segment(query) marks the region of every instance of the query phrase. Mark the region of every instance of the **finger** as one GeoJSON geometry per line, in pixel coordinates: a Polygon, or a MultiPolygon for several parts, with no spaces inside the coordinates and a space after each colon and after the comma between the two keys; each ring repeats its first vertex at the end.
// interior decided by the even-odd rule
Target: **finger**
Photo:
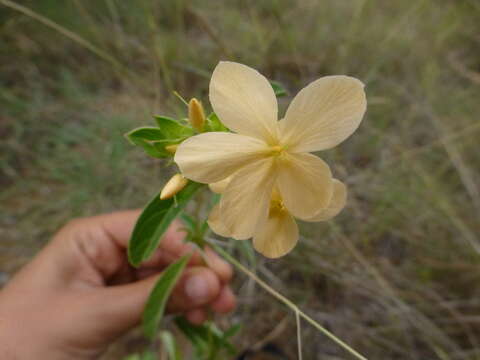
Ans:
{"type": "Polygon", "coordinates": [[[192,255],[187,266],[208,266],[218,275],[222,283],[227,283],[231,280],[233,272],[231,266],[219,257],[211,248],[207,247],[203,253],[192,244],[185,244],[181,247],[177,248],[178,253],[172,253],[163,249],[159,249],[151,259],[146,262],[137,270],[138,278],[144,278],[161,269],[162,269],[171,263],[177,260],[182,256],[190,253],[192,255]]]}
{"type": "Polygon", "coordinates": [[[185,276],[183,276],[174,290],[167,308],[169,312],[182,312],[201,307],[211,302],[219,296],[221,287],[219,278],[212,270],[206,267],[193,267],[185,269],[185,276]]]}
{"type": "Polygon", "coordinates": [[[198,309],[194,309],[186,312],[185,316],[189,322],[195,325],[200,325],[207,320],[207,312],[204,308],[200,308],[198,309]]]}
{"type": "Polygon", "coordinates": [[[218,313],[223,314],[230,312],[236,307],[236,298],[232,291],[230,287],[224,286],[220,292],[219,296],[212,302],[210,306],[212,310],[218,313]]]}
{"type": "MultiPolygon", "coordinates": [[[[121,211],[73,220],[67,227],[74,225],[101,227],[107,234],[120,248],[124,249],[128,248],[128,244],[135,225],[142,211],[139,208],[134,210],[129,210],[121,211]]],[[[173,253],[177,253],[182,248],[185,231],[183,230],[180,222],[174,221],[167,230],[161,243],[161,246],[173,253]]]]}
{"type": "MultiPolygon", "coordinates": [[[[110,280],[111,277],[119,272],[129,273],[128,265],[125,260],[125,251],[134,226],[141,211],[137,210],[128,210],[75,220],[56,236],[62,238],[68,237],[72,238],[80,250],[82,255],[86,255],[89,261],[100,273],[104,279],[110,280]]],[[[177,260],[182,256],[188,253],[193,254],[189,262],[189,266],[195,266],[208,264],[218,275],[223,283],[228,283],[232,276],[232,268],[225,262],[210,248],[206,248],[204,257],[193,244],[183,242],[186,234],[181,221],[174,221],[167,230],[160,243],[160,247],[156,250],[151,258],[142,264],[141,269],[161,270],[172,262],[177,260]]],[[[112,283],[121,283],[128,278],[123,276],[112,283]]],[[[146,275],[141,271],[137,278],[142,278],[146,275]]],[[[70,265],[75,263],[69,260],[70,265]]]]}
{"type": "Polygon", "coordinates": [[[215,252],[211,248],[207,247],[205,249],[205,261],[210,268],[220,277],[221,281],[225,284],[231,281],[233,275],[233,271],[231,266],[225,261],[215,252]]]}
{"type": "Polygon", "coordinates": [[[133,210],[119,211],[107,214],[104,214],[86,218],[74,220],[74,222],[84,222],[83,226],[87,225],[92,226],[98,226],[102,228],[112,240],[114,240],[117,245],[122,248],[127,248],[129,240],[133,231],[134,226],[141,212],[140,208],[133,210]]]}
{"type": "Polygon", "coordinates": [[[129,266],[126,261],[124,244],[126,244],[131,235],[132,230],[140,212],[139,210],[129,210],[85,218],[76,219],[70,222],[57,233],[53,240],[39,256],[41,264],[51,264],[51,270],[58,275],[52,277],[68,283],[72,278],[78,278],[79,274],[88,277],[87,282],[101,286],[107,280],[118,272],[126,272],[125,268],[129,266]]]}
{"type": "MultiPolygon", "coordinates": [[[[92,274],[89,280],[90,283],[95,283],[100,286],[105,282],[110,283],[122,283],[130,278],[123,276],[116,276],[120,273],[128,274],[129,267],[126,257],[126,247],[141,210],[129,210],[74,220],[61,229],[49,247],[47,254],[58,259],[50,262],[59,266],[63,280],[67,281],[79,274],[88,272],[92,274]],[[93,276],[95,271],[98,276],[93,276]]],[[[157,271],[161,269],[175,259],[188,252],[192,248],[183,243],[184,233],[180,231],[180,225],[175,221],[165,234],[158,253],[164,260],[161,267],[157,267],[157,271]]]]}
{"type": "MultiPolygon", "coordinates": [[[[158,278],[158,275],[126,285],[109,287],[93,292],[89,301],[91,305],[85,307],[94,313],[89,315],[101,326],[105,327],[104,331],[119,334],[138,324],[145,306],[146,301],[158,278]]],[[[220,290],[220,281],[213,271],[205,267],[187,268],[173,291],[167,306],[168,312],[183,313],[206,306],[208,304],[218,297],[220,290]]]]}
{"type": "Polygon", "coordinates": [[[125,266],[125,253],[119,249],[117,242],[127,242],[140,210],[130,210],[88,218],[77,219],[70,222],[59,231],[45,249],[38,254],[28,265],[23,268],[17,276],[17,283],[30,283],[32,287],[45,288],[60,288],[70,283],[75,278],[91,285],[103,285],[104,279],[125,266]]]}
{"type": "Polygon", "coordinates": [[[158,249],[153,253],[151,257],[142,263],[141,268],[160,268],[167,265],[185,255],[188,253],[194,253],[189,263],[193,265],[201,265],[201,258],[194,244],[185,242],[186,232],[179,221],[174,221],[170,226],[161,240],[158,249]]]}

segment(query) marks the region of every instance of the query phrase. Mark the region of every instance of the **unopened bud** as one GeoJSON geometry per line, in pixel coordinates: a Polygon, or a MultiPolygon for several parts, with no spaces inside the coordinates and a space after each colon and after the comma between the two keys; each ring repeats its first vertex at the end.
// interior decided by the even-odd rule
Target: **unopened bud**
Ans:
{"type": "Polygon", "coordinates": [[[163,188],[160,195],[160,199],[163,200],[168,199],[172,197],[182,190],[187,184],[188,183],[188,179],[187,179],[180,174],[175,174],[166,184],[163,188]]]}
{"type": "Polygon", "coordinates": [[[165,150],[172,154],[176,154],[175,153],[177,149],[179,144],[173,144],[165,146],[165,150]]]}
{"type": "Polygon", "coordinates": [[[188,106],[188,114],[189,120],[193,128],[199,132],[201,132],[203,129],[205,122],[205,115],[204,110],[202,105],[196,98],[192,98],[189,103],[188,106]]]}

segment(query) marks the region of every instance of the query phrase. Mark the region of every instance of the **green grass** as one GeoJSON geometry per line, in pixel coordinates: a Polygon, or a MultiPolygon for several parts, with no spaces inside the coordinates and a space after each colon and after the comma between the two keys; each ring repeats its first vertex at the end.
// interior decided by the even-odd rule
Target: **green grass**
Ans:
{"type": "MultiPolygon", "coordinates": [[[[357,134],[336,149],[320,154],[331,165],[335,176],[349,184],[349,206],[332,222],[303,228],[302,243],[288,256],[275,262],[257,258],[256,269],[271,284],[300,304],[303,309],[370,359],[477,359],[480,355],[479,295],[480,197],[480,153],[477,146],[480,135],[480,74],[478,24],[480,7],[475,0],[442,1],[363,0],[341,1],[161,1],[71,1],[47,0],[21,2],[37,15],[51,20],[63,28],[52,29],[36,19],[0,5],[0,182],[1,272],[11,273],[30,258],[68,218],[144,205],[172,171],[127,143],[122,134],[137,126],[152,124],[151,113],[185,116],[185,107],[171,93],[176,89],[187,98],[195,96],[207,103],[208,76],[220,58],[242,62],[285,84],[293,95],[311,80],[327,74],[348,74],[364,80],[370,107],[357,134]]],[[[243,302],[235,316],[246,325],[237,341],[240,346],[251,346],[289,313],[266,295],[259,296],[245,278],[238,276],[237,285],[243,302]]],[[[305,325],[304,348],[305,359],[345,358],[345,352],[305,325]]],[[[290,325],[276,339],[293,358],[295,352],[294,316],[289,317],[290,325]]],[[[289,99],[280,101],[284,110],[289,99]]]]}

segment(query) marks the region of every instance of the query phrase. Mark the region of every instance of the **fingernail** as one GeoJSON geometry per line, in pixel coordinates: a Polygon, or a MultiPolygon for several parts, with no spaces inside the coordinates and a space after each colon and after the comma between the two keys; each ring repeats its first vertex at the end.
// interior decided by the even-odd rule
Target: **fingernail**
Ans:
{"type": "Polygon", "coordinates": [[[209,285],[207,281],[204,276],[198,275],[194,275],[187,280],[185,284],[185,292],[187,296],[197,303],[201,303],[209,298],[209,285]]]}

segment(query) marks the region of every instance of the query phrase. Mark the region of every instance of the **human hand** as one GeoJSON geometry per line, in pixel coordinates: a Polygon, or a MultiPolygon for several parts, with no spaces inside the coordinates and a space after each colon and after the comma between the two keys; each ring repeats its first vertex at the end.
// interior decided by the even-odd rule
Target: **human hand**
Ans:
{"type": "MultiPolygon", "coordinates": [[[[126,253],[127,242],[140,211],[125,211],[82,219],[74,220],[61,229],[44,249],[12,279],[0,293],[0,358],[21,360],[38,359],[60,360],[65,359],[96,359],[112,341],[139,323],[146,300],[160,272],[173,261],[193,250],[192,245],[183,243],[184,234],[177,223],[172,224],[155,255],[136,270],[128,264],[126,253]]],[[[211,249],[206,249],[204,257],[196,250],[173,292],[166,311],[184,314],[190,322],[198,324],[206,320],[208,308],[218,313],[230,312],[235,307],[235,298],[228,285],[232,275],[231,267],[217,256],[211,249]]]]}

